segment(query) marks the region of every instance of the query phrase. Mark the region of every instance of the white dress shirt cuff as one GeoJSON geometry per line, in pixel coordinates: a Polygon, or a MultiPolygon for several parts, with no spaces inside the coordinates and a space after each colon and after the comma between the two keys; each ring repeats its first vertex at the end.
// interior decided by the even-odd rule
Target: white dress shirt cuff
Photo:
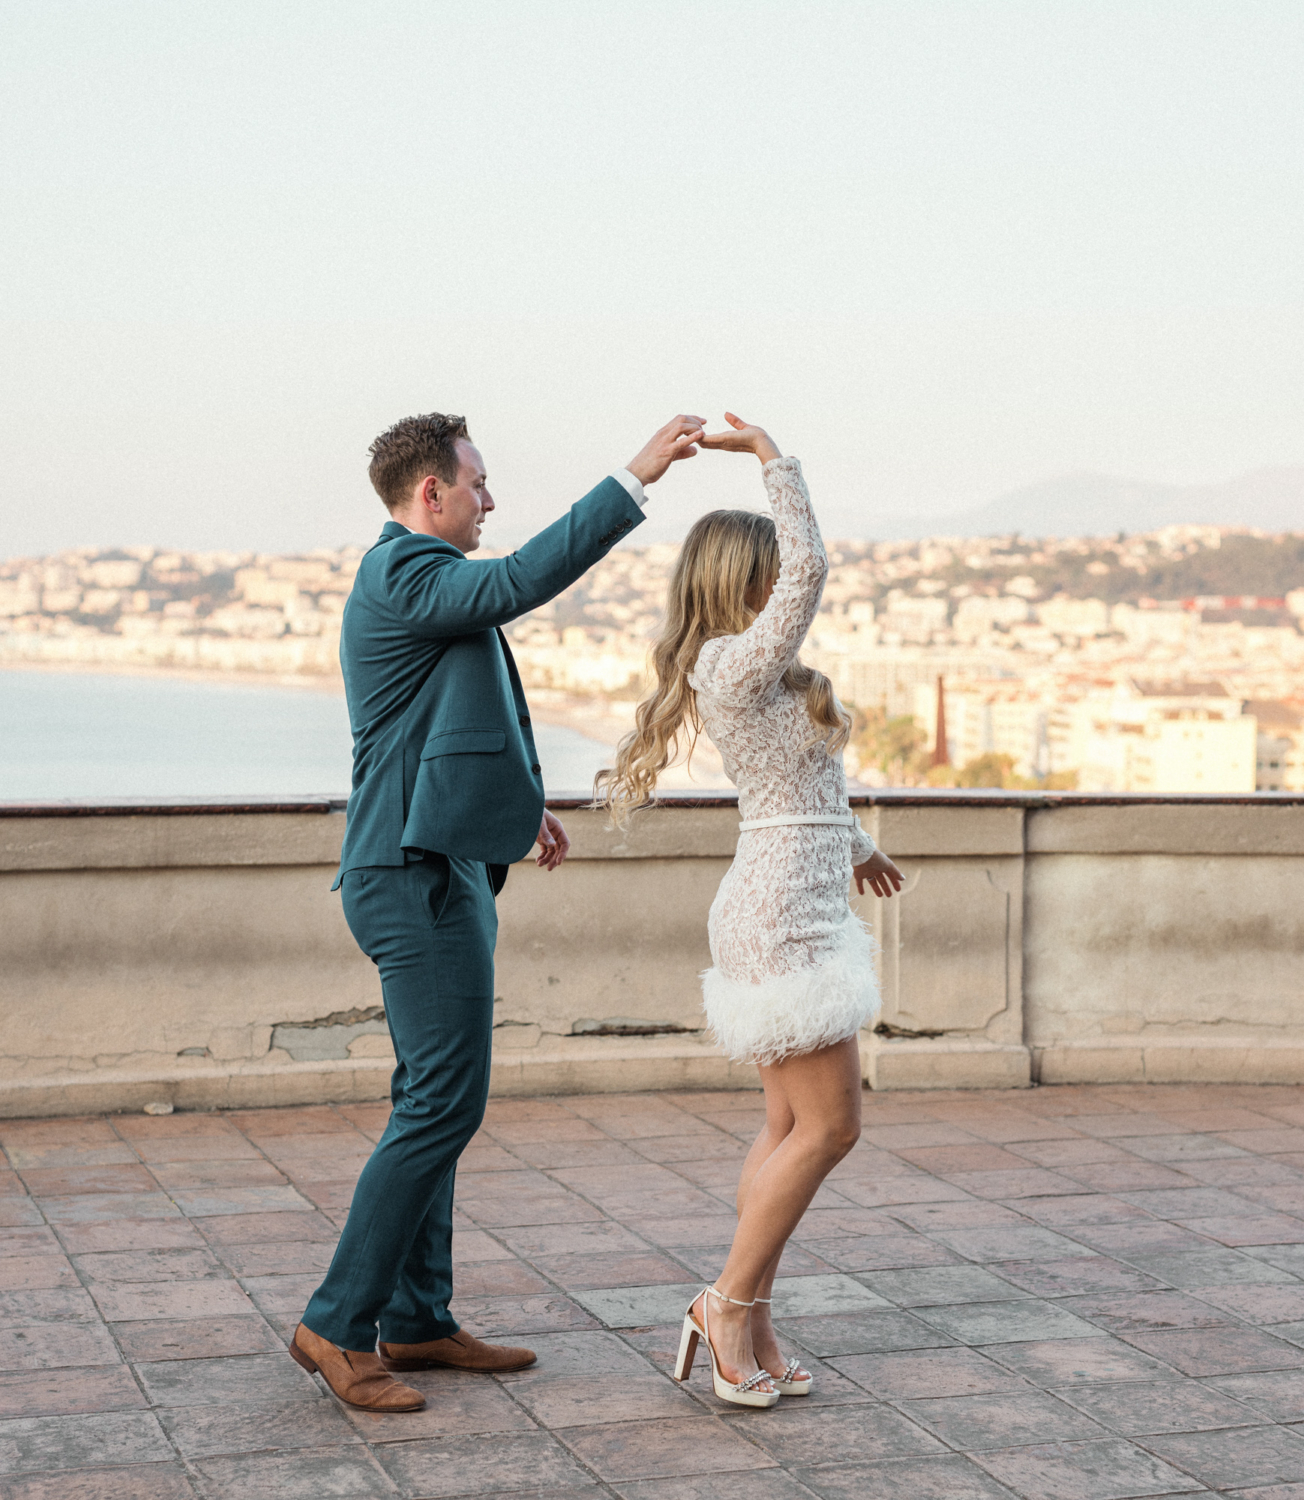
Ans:
{"type": "Polygon", "coordinates": [[[643,485],[628,469],[620,468],[612,472],[611,477],[621,484],[640,508],[644,507],[645,501],[645,494],[643,485]]]}

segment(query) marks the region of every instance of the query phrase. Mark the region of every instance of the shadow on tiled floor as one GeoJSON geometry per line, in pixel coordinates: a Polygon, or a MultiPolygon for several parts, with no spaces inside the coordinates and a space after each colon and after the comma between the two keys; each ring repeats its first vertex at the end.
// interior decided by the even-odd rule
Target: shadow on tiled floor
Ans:
{"type": "Polygon", "coordinates": [[[732,1185],[761,1115],[758,1094],[679,1094],[496,1101],[458,1176],[458,1315],[473,1332],[534,1345],[540,1364],[515,1376],[415,1375],[430,1399],[424,1413],[380,1418],[344,1409],[285,1355],[285,1342],[330,1256],[356,1177],[387,1117],[383,1105],[0,1122],[8,1170],[0,1170],[0,1495],[6,1500],[260,1500],[513,1494],[538,1500],[845,1500],[1106,1500],[1220,1493],[1246,1500],[1304,1500],[1304,1088],[1050,1087],[1025,1092],[866,1095],[864,1139],[821,1192],[792,1244],[775,1297],[785,1336],[817,1375],[817,1394],[767,1412],[738,1412],[713,1400],[702,1366],[684,1389],[668,1379],[683,1303],[721,1264],[732,1229],[732,1185]]]}

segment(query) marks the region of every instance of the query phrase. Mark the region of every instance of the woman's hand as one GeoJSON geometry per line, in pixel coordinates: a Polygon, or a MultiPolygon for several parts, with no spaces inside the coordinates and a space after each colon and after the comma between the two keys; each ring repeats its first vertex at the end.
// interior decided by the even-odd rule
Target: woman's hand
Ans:
{"type": "Polygon", "coordinates": [[[764,464],[782,456],[774,442],[763,429],[745,423],[733,413],[725,412],[726,420],[734,430],[701,436],[698,441],[702,448],[733,452],[752,452],[764,464]]]}
{"type": "Polygon", "coordinates": [[[550,811],[545,810],[537,841],[541,850],[536,860],[537,866],[544,870],[551,871],[559,867],[569,852],[570,842],[562,824],[550,811]]]}
{"type": "Polygon", "coordinates": [[[866,881],[877,896],[886,898],[901,890],[904,879],[902,873],[892,860],[881,850],[876,850],[869,860],[853,868],[858,893],[864,895],[866,881]]]}

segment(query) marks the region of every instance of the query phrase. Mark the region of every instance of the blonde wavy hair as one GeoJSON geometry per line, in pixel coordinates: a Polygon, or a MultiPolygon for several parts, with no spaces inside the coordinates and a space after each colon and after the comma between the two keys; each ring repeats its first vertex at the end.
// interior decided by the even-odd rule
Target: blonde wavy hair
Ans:
{"type": "MultiPolygon", "coordinates": [[[[607,808],[618,827],[626,827],[630,813],[653,803],[658,777],[677,755],[682,735],[687,737],[689,762],[701,728],[695,693],[687,681],[705,641],[744,632],[757,616],[759,602],[779,576],[780,562],[775,523],[770,516],[746,511],[720,510],[701,517],[691,528],[679,555],[669,587],[665,621],[650,653],[657,684],[636,710],[636,728],[618,744],[615,767],[600,770],[594,780],[594,805],[607,808]]],[[[783,685],[804,694],[813,732],[803,749],[822,741],[828,754],[835,754],[845,746],[853,721],[839,703],[827,676],[797,661],[784,672],[783,685]]]]}

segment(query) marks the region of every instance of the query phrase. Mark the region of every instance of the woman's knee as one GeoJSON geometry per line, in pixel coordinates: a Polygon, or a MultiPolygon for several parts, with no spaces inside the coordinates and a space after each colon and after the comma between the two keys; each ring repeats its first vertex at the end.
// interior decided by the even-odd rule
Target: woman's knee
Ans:
{"type": "Polygon", "coordinates": [[[860,1139],[860,1123],[858,1119],[841,1117],[809,1123],[801,1133],[807,1138],[810,1148],[831,1166],[840,1161],[852,1151],[860,1139]]]}
{"type": "Polygon", "coordinates": [[[796,1124],[796,1119],[791,1110],[785,1109],[767,1109],[765,1120],[756,1139],[769,1141],[770,1149],[777,1148],[792,1132],[796,1124]]]}
{"type": "Polygon", "coordinates": [[[780,1141],[790,1134],[796,1122],[795,1114],[791,1103],[778,1083],[763,1074],[765,1120],[763,1131],[768,1132],[775,1141],[780,1141]]]}

